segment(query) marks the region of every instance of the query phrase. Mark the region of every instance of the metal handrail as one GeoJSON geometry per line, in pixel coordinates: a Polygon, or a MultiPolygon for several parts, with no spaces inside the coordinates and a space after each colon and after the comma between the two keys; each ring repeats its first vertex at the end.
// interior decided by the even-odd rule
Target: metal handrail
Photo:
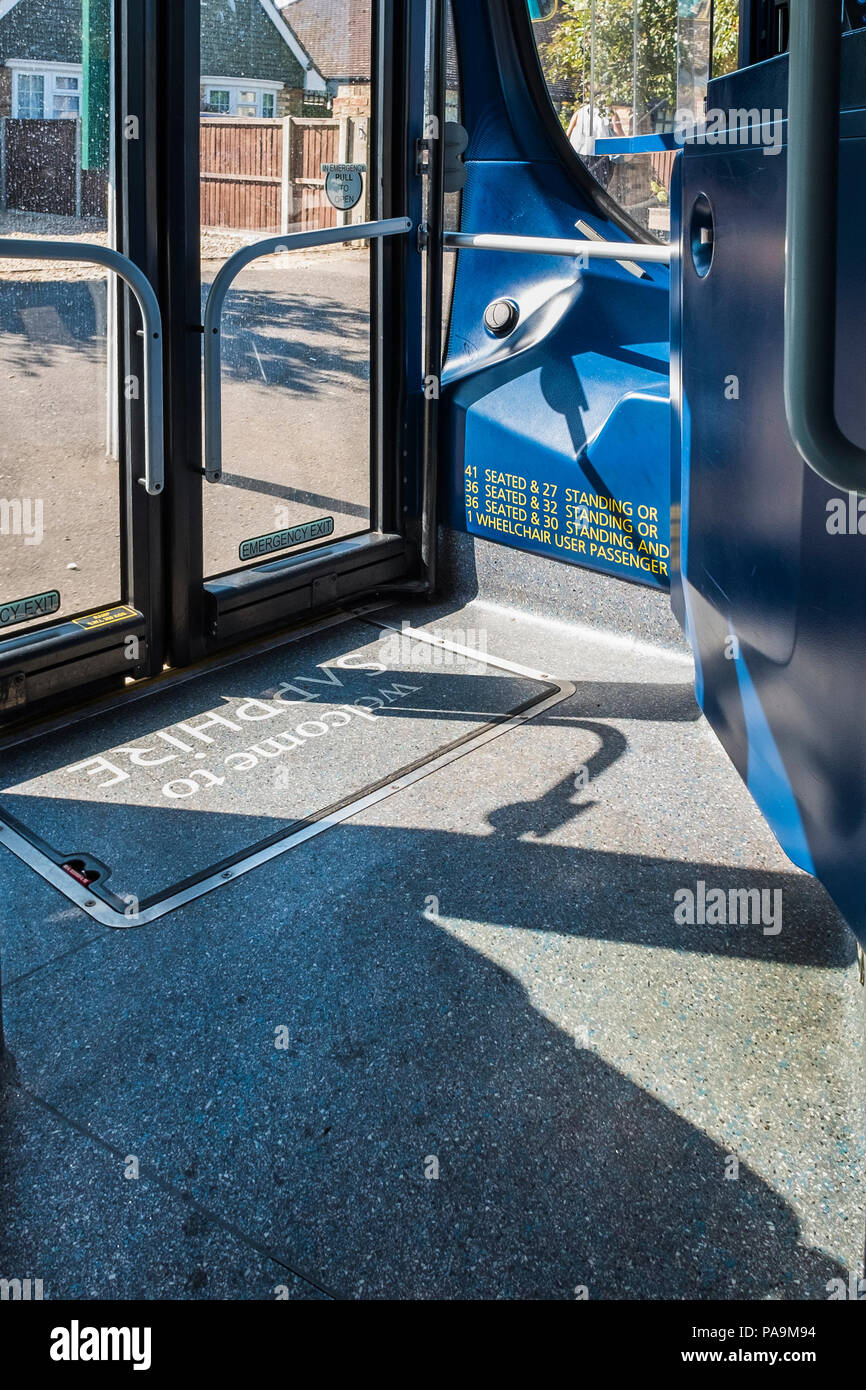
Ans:
{"type": "Polygon", "coordinates": [[[471,249],[513,252],[527,254],[592,258],[610,260],[630,260],[635,262],[669,264],[671,259],[671,248],[667,245],[652,243],[619,242],[487,234],[479,234],[447,232],[444,238],[445,251],[454,251],[471,249]]]}
{"type": "Polygon", "coordinates": [[[78,262],[100,265],[114,272],[124,281],[136,298],[143,322],[144,353],[144,393],[145,477],[138,480],[152,497],[160,495],[164,487],[164,423],[162,325],[160,309],[153,287],[143,271],[125,256],[112,249],[79,242],[43,241],[32,239],[0,238],[0,258],[78,262]]]}
{"type": "Polygon", "coordinates": [[[221,325],[225,299],[234,280],[243,269],[257,259],[280,252],[359,240],[371,240],[407,232],[413,228],[409,218],[393,218],[371,222],[270,237],[241,248],[225,262],[215,277],[207,298],[204,319],[204,389],[205,477],[208,482],[217,483],[222,479],[221,350],[221,325]]]}
{"type": "Polygon", "coordinates": [[[784,346],[784,393],[786,417],[792,440],[808,466],[833,487],[866,495],[866,453],[841,432],[835,416],[835,386],[839,168],[840,34],[838,7],[825,0],[792,0],[790,20],[784,346]]]}

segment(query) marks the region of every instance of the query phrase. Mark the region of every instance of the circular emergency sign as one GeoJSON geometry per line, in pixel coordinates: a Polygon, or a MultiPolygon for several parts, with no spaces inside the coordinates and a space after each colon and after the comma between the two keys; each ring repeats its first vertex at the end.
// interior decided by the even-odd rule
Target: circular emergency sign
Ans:
{"type": "Polygon", "coordinates": [[[330,203],[339,210],[346,211],[355,207],[361,199],[363,192],[363,174],[366,168],[364,164],[331,164],[322,166],[325,173],[325,193],[330,203]]]}

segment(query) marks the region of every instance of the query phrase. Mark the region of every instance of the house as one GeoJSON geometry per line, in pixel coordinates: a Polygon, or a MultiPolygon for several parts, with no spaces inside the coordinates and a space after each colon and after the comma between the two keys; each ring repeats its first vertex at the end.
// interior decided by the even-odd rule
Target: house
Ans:
{"type": "Polygon", "coordinates": [[[285,22],[326,81],[329,96],[336,96],[341,86],[369,85],[371,80],[371,48],[372,0],[281,0],[281,13],[285,22]]]}
{"type": "Polygon", "coordinates": [[[371,115],[372,0],[280,0],[282,18],[325,82],[329,110],[336,117],[363,117],[371,115]]]}
{"type": "MultiPolygon", "coordinates": [[[[300,110],[307,95],[325,97],[325,79],[272,0],[201,0],[201,106],[205,113],[244,117],[274,118],[300,110]]],[[[82,0],[0,0],[0,116],[37,119],[75,118],[81,114],[82,80],[82,0]]]]}
{"type": "MultiPolygon", "coordinates": [[[[336,117],[362,117],[371,115],[372,0],[279,0],[284,20],[325,80],[331,113],[336,117]]],[[[459,82],[455,47],[449,28],[446,77],[446,114],[448,119],[459,119],[459,82]]]]}
{"type": "Polygon", "coordinates": [[[325,95],[326,84],[323,76],[272,0],[201,0],[201,110],[211,114],[265,118],[279,117],[300,112],[306,94],[325,95]]]}
{"type": "Polygon", "coordinates": [[[47,5],[44,0],[0,0],[0,115],[27,118],[68,118],[80,115],[82,76],[81,0],[64,0],[47,5]]]}

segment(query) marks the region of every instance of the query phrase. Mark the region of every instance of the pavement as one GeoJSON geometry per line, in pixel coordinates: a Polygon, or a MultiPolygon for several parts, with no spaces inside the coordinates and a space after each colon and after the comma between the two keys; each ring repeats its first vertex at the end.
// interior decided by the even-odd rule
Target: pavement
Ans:
{"type": "MultiPolygon", "coordinates": [[[[366,530],[369,522],[369,276],[367,252],[350,248],[328,253],[299,253],[272,259],[245,271],[228,297],[224,321],[223,386],[224,483],[203,486],[205,576],[238,568],[240,542],[307,521],[333,516],[335,538],[366,530]]],[[[5,272],[0,282],[0,501],[20,504],[19,519],[0,511],[0,601],[6,602],[57,589],[62,597],[58,617],[100,610],[122,600],[120,463],[107,452],[106,406],[108,374],[106,280],[65,268],[48,275],[38,271],[5,272]]],[[[221,262],[204,262],[203,296],[221,262]]]]}

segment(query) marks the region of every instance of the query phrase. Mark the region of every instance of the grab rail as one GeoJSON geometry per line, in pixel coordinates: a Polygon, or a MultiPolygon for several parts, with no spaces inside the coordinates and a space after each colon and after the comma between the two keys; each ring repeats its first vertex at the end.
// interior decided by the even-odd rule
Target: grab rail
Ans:
{"type": "Polygon", "coordinates": [[[31,239],[0,238],[0,258],[76,262],[100,265],[114,272],[125,282],[136,298],[142,316],[144,347],[144,399],[145,477],[138,480],[152,497],[159,495],[164,488],[164,423],[162,329],[160,308],[153,288],[143,271],[126,257],[113,249],[77,242],[42,241],[31,239]]]}
{"type": "Polygon", "coordinates": [[[503,235],[447,232],[444,238],[445,251],[453,251],[474,249],[557,256],[581,256],[594,259],[617,260],[629,260],[637,262],[668,264],[671,258],[671,248],[663,244],[603,241],[503,235]]]}
{"type": "Polygon", "coordinates": [[[843,490],[866,494],[866,453],[842,433],[835,416],[835,384],[839,163],[840,47],[838,7],[825,0],[792,0],[790,21],[784,342],[784,393],[786,417],[791,437],[803,459],[823,480],[843,490]]]}
{"type": "Polygon", "coordinates": [[[358,240],[373,240],[410,231],[413,223],[407,218],[393,218],[378,221],[270,237],[241,248],[225,262],[215,277],[207,298],[204,319],[204,415],[205,437],[205,479],[212,483],[220,482],[222,477],[221,342],[221,326],[225,299],[234,280],[243,269],[257,259],[275,253],[358,240]]]}

